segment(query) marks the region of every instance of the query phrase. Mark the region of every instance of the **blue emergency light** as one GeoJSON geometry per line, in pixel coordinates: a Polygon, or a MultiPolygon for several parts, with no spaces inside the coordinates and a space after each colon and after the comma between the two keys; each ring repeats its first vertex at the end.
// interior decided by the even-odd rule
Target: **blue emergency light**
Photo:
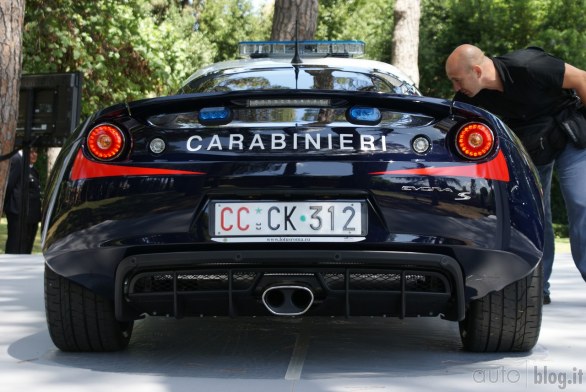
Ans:
{"type": "MultiPolygon", "coordinates": [[[[312,40],[310,41],[298,41],[299,54],[304,58],[315,57],[354,57],[364,55],[364,41],[349,40],[343,41],[326,41],[312,40]]],[[[239,43],[239,53],[241,57],[294,57],[296,41],[244,41],[239,43]]]]}
{"type": "Polygon", "coordinates": [[[348,121],[355,124],[370,125],[374,125],[378,124],[381,120],[382,116],[380,110],[377,108],[371,107],[353,106],[346,111],[346,116],[348,121]]]}
{"type": "Polygon", "coordinates": [[[198,118],[199,122],[204,125],[223,125],[227,124],[231,122],[233,117],[231,109],[224,107],[212,107],[208,108],[203,108],[199,111],[198,118]]]}

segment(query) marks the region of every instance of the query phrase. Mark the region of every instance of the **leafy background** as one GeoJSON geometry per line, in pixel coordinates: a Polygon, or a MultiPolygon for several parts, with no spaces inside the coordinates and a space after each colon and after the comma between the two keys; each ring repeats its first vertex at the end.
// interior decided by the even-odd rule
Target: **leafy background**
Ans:
{"type": "MultiPolygon", "coordinates": [[[[78,71],[83,74],[82,105],[82,119],[98,109],[115,103],[162,95],[172,94],[188,76],[199,68],[216,61],[237,58],[237,41],[266,39],[270,36],[272,9],[270,5],[255,11],[251,0],[96,0],[89,2],[73,0],[26,0],[23,45],[23,73],[69,72],[78,71]]],[[[419,56],[420,88],[425,95],[451,98],[451,87],[444,73],[444,61],[453,48],[462,43],[471,43],[480,46],[489,56],[536,44],[579,68],[586,69],[586,18],[582,17],[586,4],[585,0],[422,0],[419,56]]],[[[358,39],[366,42],[366,57],[390,62],[393,25],[393,0],[320,0],[316,39],[358,39]]],[[[566,215],[558,185],[555,181],[552,199],[557,235],[567,236],[566,215]]],[[[43,181],[46,177],[46,158],[42,152],[38,163],[43,181]]]]}

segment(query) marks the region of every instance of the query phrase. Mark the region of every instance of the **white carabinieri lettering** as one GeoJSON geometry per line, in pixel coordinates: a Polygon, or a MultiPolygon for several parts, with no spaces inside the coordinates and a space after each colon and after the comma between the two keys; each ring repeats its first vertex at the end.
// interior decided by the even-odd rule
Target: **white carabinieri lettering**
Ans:
{"type": "Polygon", "coordinates": [[[265,148],[261,138],[261,135],[259,134],[255,134],[251,143],[250,142],[249,150],[251,150],[255,148],[259,148],[262,150],[266,149],[265,148]]]}
{"type": "Polygon", "coordinates": [[[240,134],[230,134],[229,149],[230,150],[236,149],[235,148],[235,146],[238,146],[237,150],[242,150],[243,148],[243,144],[244,136],[240,134]]]}
{"type": "Polygon", "coordinates": [[[208,137],[197,135],[190,136],[185,144],[188,152],[197,152],[202,150],[211,151],[221,151],[225,150],[234,151],[276,151],[280,150],[305,151],[334,150],[353,151],[387,151],[386,136],[356,134],[347,133],[339,134],[328,133],[324,134],[318,133],[304,133],[282,134],[278,133],[266,134],[255,133],[251,138],[245,134],[235,133],[224,135],[214,134],[208,137]]]}
{"type": "Polygon", "coordinates": [[[285,135],[283,134],[272,134],[271,137],[271,150],[281,150],[286,148],[285,135]]]}
{"type": "Polygon", "coordinates": [[[190,137],[187,142],[187,150],[193,152],[197,151],[201,149],[201,145],[202,139],[200,136],[196,135],[190,137]]]}
{"type": "Polygon", "coordinates": [[[213,148],[215,148],[219,150],[222,150],[222,144],[220,139],[218,135],[216,133],[212,138],[207,148],[208,152],[209,151],[213,148]]]}
{"type": "Polygon", "coordinates": [[[351,150],[353,149],[352,144],[353,135],[349,134],[341,134],[339,138],[340,140],[340,150],[351,150]]]}

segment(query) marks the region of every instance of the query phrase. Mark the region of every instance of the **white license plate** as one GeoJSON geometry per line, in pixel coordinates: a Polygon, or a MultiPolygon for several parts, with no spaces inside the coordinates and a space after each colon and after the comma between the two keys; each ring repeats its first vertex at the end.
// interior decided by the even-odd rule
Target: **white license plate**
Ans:
{"type": "Polygon", "coordinates": [[[366,203],[361,201],[334,201],[330,202],[316,201],[283,202],[271,201],[243,202],[222,201],[211,203],[211,235],[217,237],[247,237],[258,236],[263,237],[286,236],[341,236],[346,237],[365,236],[367,229],[367,218],[366,203]]]}

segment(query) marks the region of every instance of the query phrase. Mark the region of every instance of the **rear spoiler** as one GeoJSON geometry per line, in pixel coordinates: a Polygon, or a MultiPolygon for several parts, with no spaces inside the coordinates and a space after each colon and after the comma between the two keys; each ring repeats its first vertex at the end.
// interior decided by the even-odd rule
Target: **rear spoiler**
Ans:
{"type": "Polygon", "coordinates": [[[242,108],[248,108],[250,100],[304,99],[319,100],[329,100],[329,107],[369,106],[411,113],[419,113],[438,118],[444,118],[451,114],[451,101],[436,98],[365,92],[332,91],[312,90],[257,90],[187,94],[161,97],[131,102],[126,105],[117,105],[99,112],[97,116],[102,118],[106,117],[119,116],[123,113],[136,118],[149,117],[158,114],[178,113],[199,110],[203,108],[225,106],[235,109],[242,108]]]}

